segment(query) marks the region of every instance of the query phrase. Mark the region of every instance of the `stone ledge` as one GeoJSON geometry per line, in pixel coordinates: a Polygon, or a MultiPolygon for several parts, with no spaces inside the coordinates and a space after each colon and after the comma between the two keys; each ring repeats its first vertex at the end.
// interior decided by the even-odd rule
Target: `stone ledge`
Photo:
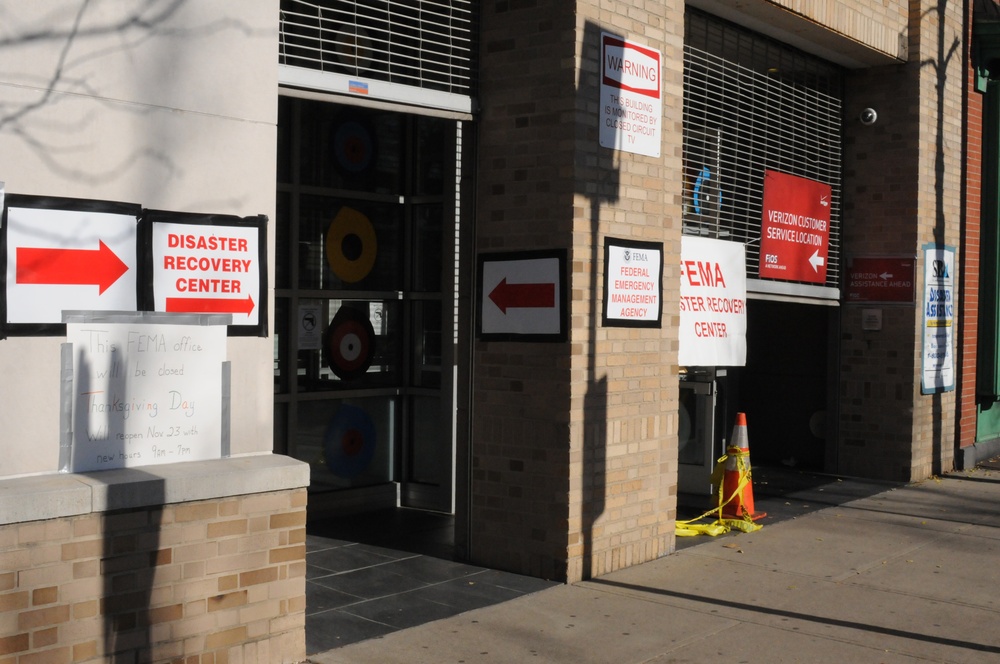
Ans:
{"type": "Polygon", "coordinates": [[[979,464],[1000,455],[1000,438],[992,439],[978,442],[973,445],[959,449],[956,455],[956,466],[958,470],[970,470],[974,468],[979,464]]]}
{"type": "Polygon", "coordinates": [[[0,479],[0,525],[12,524],[117,510],[303,488],[310,484],[310,472],[308,464],[282,455],[264,454],[259,455],[72,474],[58,474],[7,479],[0,479]]]}

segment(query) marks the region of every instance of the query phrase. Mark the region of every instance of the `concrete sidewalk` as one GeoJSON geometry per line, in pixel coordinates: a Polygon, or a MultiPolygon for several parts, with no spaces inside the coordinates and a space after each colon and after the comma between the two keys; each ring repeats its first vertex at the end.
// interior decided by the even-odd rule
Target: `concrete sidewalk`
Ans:
{"type": "Polygon", "coordinates": [[[983,468],[895,488],[765,526],[761,531],[715,538],[703,537],[665,558],[574,585],[564,585],[310,657],[319,664],[492,662],[599,663],[723,663],[994,662],[1000,652],[1000,470],[983,468]]]}

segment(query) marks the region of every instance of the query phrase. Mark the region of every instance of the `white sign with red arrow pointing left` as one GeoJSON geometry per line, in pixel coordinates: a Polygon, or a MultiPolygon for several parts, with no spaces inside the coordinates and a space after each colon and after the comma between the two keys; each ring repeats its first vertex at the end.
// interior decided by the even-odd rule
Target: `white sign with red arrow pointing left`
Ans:
{"type": "Polygon", "coordinates": [[[555,340],[565,335],[564,318],[566,305],[562,279],[564,259],[560,254],[549,252],[521,252],[522,253],[484,255],[480,257],[480,273],[481,299],[479,315],[479,331],[482,338],[511,339],[527,336],[555,340]]]}
{"type": "Polygon", "coordinates": [[[63,310],[133,311],[137,309],[137,291],[135,279],[137,219],[135,215],[105,212],[19,207],[10,206],[7,211],[7,269],[6,274],[7,322],[15,324],[61,324],[63,310]]]}

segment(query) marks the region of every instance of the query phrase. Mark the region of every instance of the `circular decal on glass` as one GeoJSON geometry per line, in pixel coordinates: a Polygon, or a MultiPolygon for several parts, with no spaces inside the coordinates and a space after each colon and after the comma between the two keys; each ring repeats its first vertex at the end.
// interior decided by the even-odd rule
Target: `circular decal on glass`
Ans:
{"type": "Polygon", "coordinates": [[[327,364],[336,376],[344,380],[352,380],[364,375],[370,366],[374,356],[375,336],[373,325],[364,311],[352,306],[342,306],[334,317],[325,334],[324,345],[328,360],[327,364]]]}
{"type": "Polygon", "coordinates": [[[324,450],[327,466],[337,477],[354,478],[368,468],[374,456],[376,444],[376,432],[372,420],[364,410],[356,406],[342,404],[331,419],[324,436],[324,450]]]}
{"type": "Polygon", "coordinates": [[[327,260],[333,273],[346,283],[355,283],[367,276],[374,266],[377,253],[377,240],[374,227],[369,219],[359,211],[348,207],[342,207],[331,223],[326,235],[325,250],[327,260]]]}
{"type": "Polygon", "coordinates": [[[352,176],[363,174],[370,170],[375,162],[375,144],[372,131],[367,122],[360,118],[352,115],[341,122],[335,130],[333,138],[333,149],[336,163],[338,167],[345,175],[352,176]]]}

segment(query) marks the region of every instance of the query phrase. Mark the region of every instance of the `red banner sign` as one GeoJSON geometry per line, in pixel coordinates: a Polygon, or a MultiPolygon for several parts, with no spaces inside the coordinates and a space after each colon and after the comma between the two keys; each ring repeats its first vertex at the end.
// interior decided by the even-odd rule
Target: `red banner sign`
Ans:
{"type": "Polygon", "coordinates": [[[765,171],[759,273],[759,277],[791,281],[825,283],[829,242],[830,208],[832,191],[830,186],[819,182],[774,171],[765,171]]]}
{"type": "Polygon", "coordinates": [[[915,259],[911,257],[855,257],[850,262],[846,287],[846,301],[851,302],[913,302],[915,290],[915,259]]]}

